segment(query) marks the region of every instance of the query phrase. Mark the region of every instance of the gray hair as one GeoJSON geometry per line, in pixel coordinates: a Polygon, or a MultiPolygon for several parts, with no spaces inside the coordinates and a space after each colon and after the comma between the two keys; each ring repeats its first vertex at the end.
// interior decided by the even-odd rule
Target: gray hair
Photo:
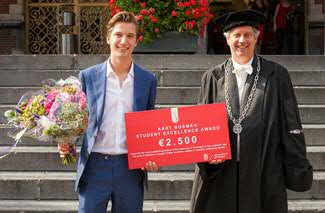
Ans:
{"type": "MultiPolygon", "coordinates": [[[[259,38],[258,37],[260,33],[260,31],[254,27],[252,27],[253,29],[253,31],[255,38],[259,38]]],[[[223,33],[226,39],[228,40],[228,39],[230,35],[230,33],[232,29],[229,30],[223,33]]]]}

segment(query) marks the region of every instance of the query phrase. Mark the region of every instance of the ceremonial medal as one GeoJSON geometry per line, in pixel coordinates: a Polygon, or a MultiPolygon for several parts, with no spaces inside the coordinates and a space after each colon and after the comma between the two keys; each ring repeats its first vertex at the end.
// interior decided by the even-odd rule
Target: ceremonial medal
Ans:
{"type": "Polygon", "coordinates": [[[233,128],[233,132],[237,135],[237,162],[241,161],[240,160],[240,133],[241,133],[243,129],[241,125],[242,120],[245,118],[253,100],[254,94],[256,90],[259,77],[260,70],[261,68],[260,63],[260,59],[261,58],[257,57],[257,71],[252,88],[248,97],[247,103],[246,104],[242,113],[239,117],[238,119],[234,118],[231,108],[229,100],[229,96],[228,91],[229,91],[228,84],[229,72],[231,64],[231,60],[229,59],[225,67],[225,97],[226,105],[229,117],[233,122],[234,124],[233,128]]]}
{"type": "Polygon", "coordinates": [[[242,132],[242,128],[241,124],[235,124],[233,127],[233,132],[236,134],[240,134],[242,132]]]}

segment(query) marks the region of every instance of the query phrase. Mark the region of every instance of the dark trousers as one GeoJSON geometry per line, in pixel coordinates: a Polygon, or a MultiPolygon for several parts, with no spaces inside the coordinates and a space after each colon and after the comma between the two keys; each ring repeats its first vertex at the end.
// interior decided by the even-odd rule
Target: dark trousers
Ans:
{"type": "Polygon", "coordinates": [[[143,199],[144,195],[143,182],[143,172],[140,170],[128,170],[128,164],[127,155],[106,155],[98,153],[91,153],[89,158],[83,175],[80,181],[79,196],[79,213],[106,213],[109,200],[111,200],[112,206],[112,213],[143,213],[143,199]]]}
{"type": "Polygon", "coordinates": [[[293,54],[294,50],[293,52],[294,46],[293,48],[294,42],[294,32],[292,29],[288,28],[278,28],[276,32],[276,41],[277,43],[276,54],[282,54],[282,51],[284,47],[284,43],[286,43],[287,44],[288,52],[287,54],[293,54]]]}

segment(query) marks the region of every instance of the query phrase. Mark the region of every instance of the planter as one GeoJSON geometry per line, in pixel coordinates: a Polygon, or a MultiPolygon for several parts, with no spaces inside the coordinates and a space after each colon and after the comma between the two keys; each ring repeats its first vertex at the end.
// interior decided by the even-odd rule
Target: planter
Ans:
{"type": "Polygon", "coordinates": [[[172,54],[179,53],[181,54],[186,53],[193,53],[197,52],[198,41],[198,37],[197,35],[193,35],[189,33],[183,32],[169,31],[171,32],[166,32],[162,33],[160,38],[155,39],[153,42],[148,44],[140,43],[138,45],[134,51],[136,53],[174,53],[172,54]]]}

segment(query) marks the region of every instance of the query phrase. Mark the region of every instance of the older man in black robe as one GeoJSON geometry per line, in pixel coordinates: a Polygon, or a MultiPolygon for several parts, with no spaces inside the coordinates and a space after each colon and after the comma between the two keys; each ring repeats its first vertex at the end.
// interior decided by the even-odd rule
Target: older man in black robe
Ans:
{"type": "Polygon", "coordinates": [[[196,171],[192,194],[191,213],[288,213],[287,197],[286,188],[296,191],[305,191],[311,187],[313,176],[312,167],[306,157],[306,147],[294,91],[287,69],[280,65],[256,55],[254,51],[258,35],[257,25],[263,21],[264,15],[256,11],[246,10],[227,14],[218,20],[222,24],[231,53],[231,57],[222,64],[212,68],[203,75],[199,103],[203,104],[225,102],[227,106],[231,148],[233,159],[225,161],[214,161],[207,163],[199,163],[196,171]]]}

